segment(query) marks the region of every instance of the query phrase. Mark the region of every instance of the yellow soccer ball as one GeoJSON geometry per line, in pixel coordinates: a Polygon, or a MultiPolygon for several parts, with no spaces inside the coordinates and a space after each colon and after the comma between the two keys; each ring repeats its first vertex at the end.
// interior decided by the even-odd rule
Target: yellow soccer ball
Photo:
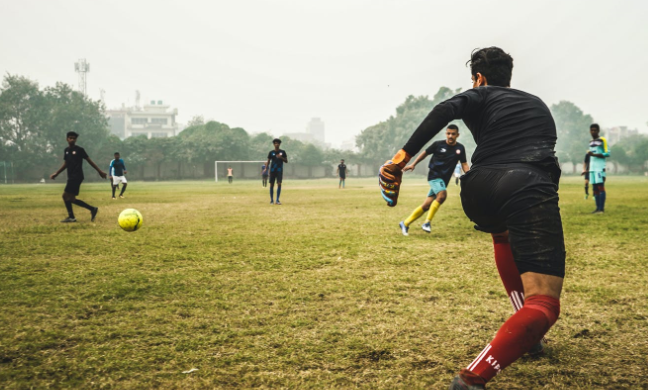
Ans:
{"type": "Polygon", "coordinates": [[[118,221],[119,225],[123,230],[131,232],[138,230],[142,226],[143,220],[142,214],[138,210],[134,209],[125,209],[119,214],[118,221]]]}

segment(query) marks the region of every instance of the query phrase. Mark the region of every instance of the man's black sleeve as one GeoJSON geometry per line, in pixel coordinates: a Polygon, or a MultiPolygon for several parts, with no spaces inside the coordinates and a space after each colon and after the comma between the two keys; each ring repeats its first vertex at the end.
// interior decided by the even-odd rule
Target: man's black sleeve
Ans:
{"type": "Polygon", "coordinates": [[[437,134],[451,121],[455,119],[461,119],[468,112],[474,109],[478,104],[481,99],[481,94],[475,89],[470,89],[443,102],[434,107],[433,109],[423,121],[412,135],[406,144],[403,148],[410,156],[416,155],[425,144],[437,134]]]}

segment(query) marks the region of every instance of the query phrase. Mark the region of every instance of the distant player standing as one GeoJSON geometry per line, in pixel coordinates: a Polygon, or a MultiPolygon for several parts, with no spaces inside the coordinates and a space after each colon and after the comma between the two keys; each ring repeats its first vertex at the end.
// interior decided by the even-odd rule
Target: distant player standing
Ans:
{"type": "Polygon", "coordinates": [[[263,187],[267,187],[268,177],[268,172],[266,168],[268,166],[265,164],[264,163],[261,167],[262,185],[263,187]]]}
{"type": "Polygon", "coordinates": [[[600,136],[600,126],[595,123],[590,126],[590,132],[592,139],[589,144],[589,151],[587,154],[589,158],[588,170],[589,174],[589,181],[592,186],[593,191],[593,196],[595,200],[596,208],[592,213],[595,214],[603,214],[606,197],[606,191],[604,186],[605,182],[606,158],[610,157],[607,140],[600,136]]]}
{"type": "Polygon", "coordinates": [[[112,183],[112,200],[116,199],[115,194],[117,188],[120,183],[122,184],[122,188],[119,197],[122,198],[127,186],[127,180],[125,176],[127,173],[125,165],[124,160],[120,158],[120,152],[114,152],[114,158],[111,162],[109,168],[109,179],[112,183]]]}
{"type": "Polygon", "coordinates": [[[434,142],[423,152],[417,157],[413,163],[403,168],[403,172],[414,170],[417,164],[430,155],[432,155],[429,163],[428,182],[430,189],[425,200],[422,205],[415,209],[409,217],[399,223],[403,235],[407,237],[410,224],[427,211],[428,213],[422,228],[427,233],[431,233],[431,221],[436,213],[447,197],[447,185],[451,177],[453,169],[460,162],[463,168],[466,173],[469,169],[466,156],[465,147],[456,141],[459,136],[458,126],[451,124],[446,128],[446,140],[434,142]]]}
{"type": "Polygon", "coordinates": [[[228,184],[229,183],[230,185],[233,181],[233,170],[230,165],[227,169],[228,184]]]}
{"type": "Polygon", "coordinates": [[[341,159],[340,163],[337,168],[337,173],[339,176],[339,189],[345,187],[345,183],[347,166],[345,164],[344,159],[341,159]]]}
{"type": "Polygon", "coordinates": [[[557,191],[561,172],[555,155],[556,127],[548,107],[537,97],[510,87],[513,64],[512,57],[496,46],[473,51],[470,61],[473,88],[457,95],[437,105],[424,120],[401,150],[381,167],[379,182],[383,198],[391,208],[397,204],[403,169],[411,158],[451,120],[462,119],[472,133],[477,145],[469,172],[462,177],[461,200],[466,215],[477,224],[476,229],[492,234],[497,268],[508,295],[516,311],[502,326],[493,339],[472,362],[455,377],[449,386],[450,390],[470,390],[485,389],[486,382],[526,353],[540,345],[542,338],[557,320],[560,312],[560,298],[565,270],[565,247],[557,191]]]}
{"type": "Polygon", "coordinates": [[[280,148],[281,140],[277,138],[273,139],[274,150],[270,151],[268,155],[268,159],[266,163],[266,171],[270,170],[270,192],[271,204],[281,205],[280,198],[283,173],[283,164],[288,162],[286,152],[280,148]],[[277,191],[276,202],[274,202],[274,188],[275,180],[277,183],[277,191]]]}
{"type": "Polygon", "coordinates": [[[461,164],[457,164],[455,167],[453,175],[454,175],[455,179],[455,185],[458,186],[460,177],[462,172],[462,168],[461,164]]]}
{"type": "Polygon", "coordinates": [[[84,159],[99,173],[100,177],[105,179],[107,174],[100,169],[89,157],[85,150],[75,144],[79,134],[73,132],[67,132],[67,138],[68,146],[64,151],[64,164],[54,173],[50,177],[53,181],[62,171],[67,169],[68,180],[62,196],[68,213],[68,218],[61,221],[65,223],[76,222],[72,207],[72,204],[88,209],[91,213],[91,221],[95,221],[98,209],[76,198],[80,191],[80,187],[84,179],[82,164],[84,159]]]}

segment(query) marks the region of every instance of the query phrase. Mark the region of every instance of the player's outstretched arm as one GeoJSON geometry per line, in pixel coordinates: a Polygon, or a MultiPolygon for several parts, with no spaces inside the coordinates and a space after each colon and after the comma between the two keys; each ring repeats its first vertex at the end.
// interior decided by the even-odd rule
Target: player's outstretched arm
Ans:
{"type": "Polygon", "coordinates": [[[100,177],[104,179],[107,177],[107,173],[103,171],[88,157],[85,158],[92,167],[99,173],[100,177]]]}
{"type": "Polygon", "coordinates": [[[426,157],[428,156],[427,152],[425,151],[422,152],[422,153],[418,155],[418,156],[412,164],[408,165],[403,168],[403,172],[408,172],[406,171],[414,170],[417,164],[421,161],[426,157]]]}
{"type": "Polygon", "coordinates": [[[389,207],[393,207],[397,205],[398,196],[402,178],[402,171],[411,158],[411,157],[408,153],[401,149],[393,158],[385,162],[381,167],[379,171],[379,184],[382,196],[389,207]]]}
{"type": "Polygon", "coordinates": [[[62,165],[56,172],[51,175],[50,174],[50,179],[54,180],[61,172],[65,170],[67,166],[65,160],[62,165]]]}

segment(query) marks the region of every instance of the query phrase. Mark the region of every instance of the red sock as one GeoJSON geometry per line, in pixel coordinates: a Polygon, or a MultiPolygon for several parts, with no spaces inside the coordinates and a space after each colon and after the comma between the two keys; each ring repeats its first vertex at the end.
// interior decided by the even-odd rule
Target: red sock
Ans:
{"type": "Polygon", "coordinates": [[[507,238],[493,236],[493,241],[495,260],[499,274],[515,311],[520,310],[524,304],[523,284],[518,270],[513,258],[513,255],[507,238]]]}
{"type": "MultiPolygon", "coordinates": [[[[538,295],[527,298],[523,307],[507,320],[499,330],[495,337],[466,369],[482,378],[487,382],[529,350],[532,346],[539,342],[549,329],[556,321],[560,312],[560,303],[558,299],[543,295],[538,295]]],[[[464,373],[463,377],[468,373],[464,373]]]]}

